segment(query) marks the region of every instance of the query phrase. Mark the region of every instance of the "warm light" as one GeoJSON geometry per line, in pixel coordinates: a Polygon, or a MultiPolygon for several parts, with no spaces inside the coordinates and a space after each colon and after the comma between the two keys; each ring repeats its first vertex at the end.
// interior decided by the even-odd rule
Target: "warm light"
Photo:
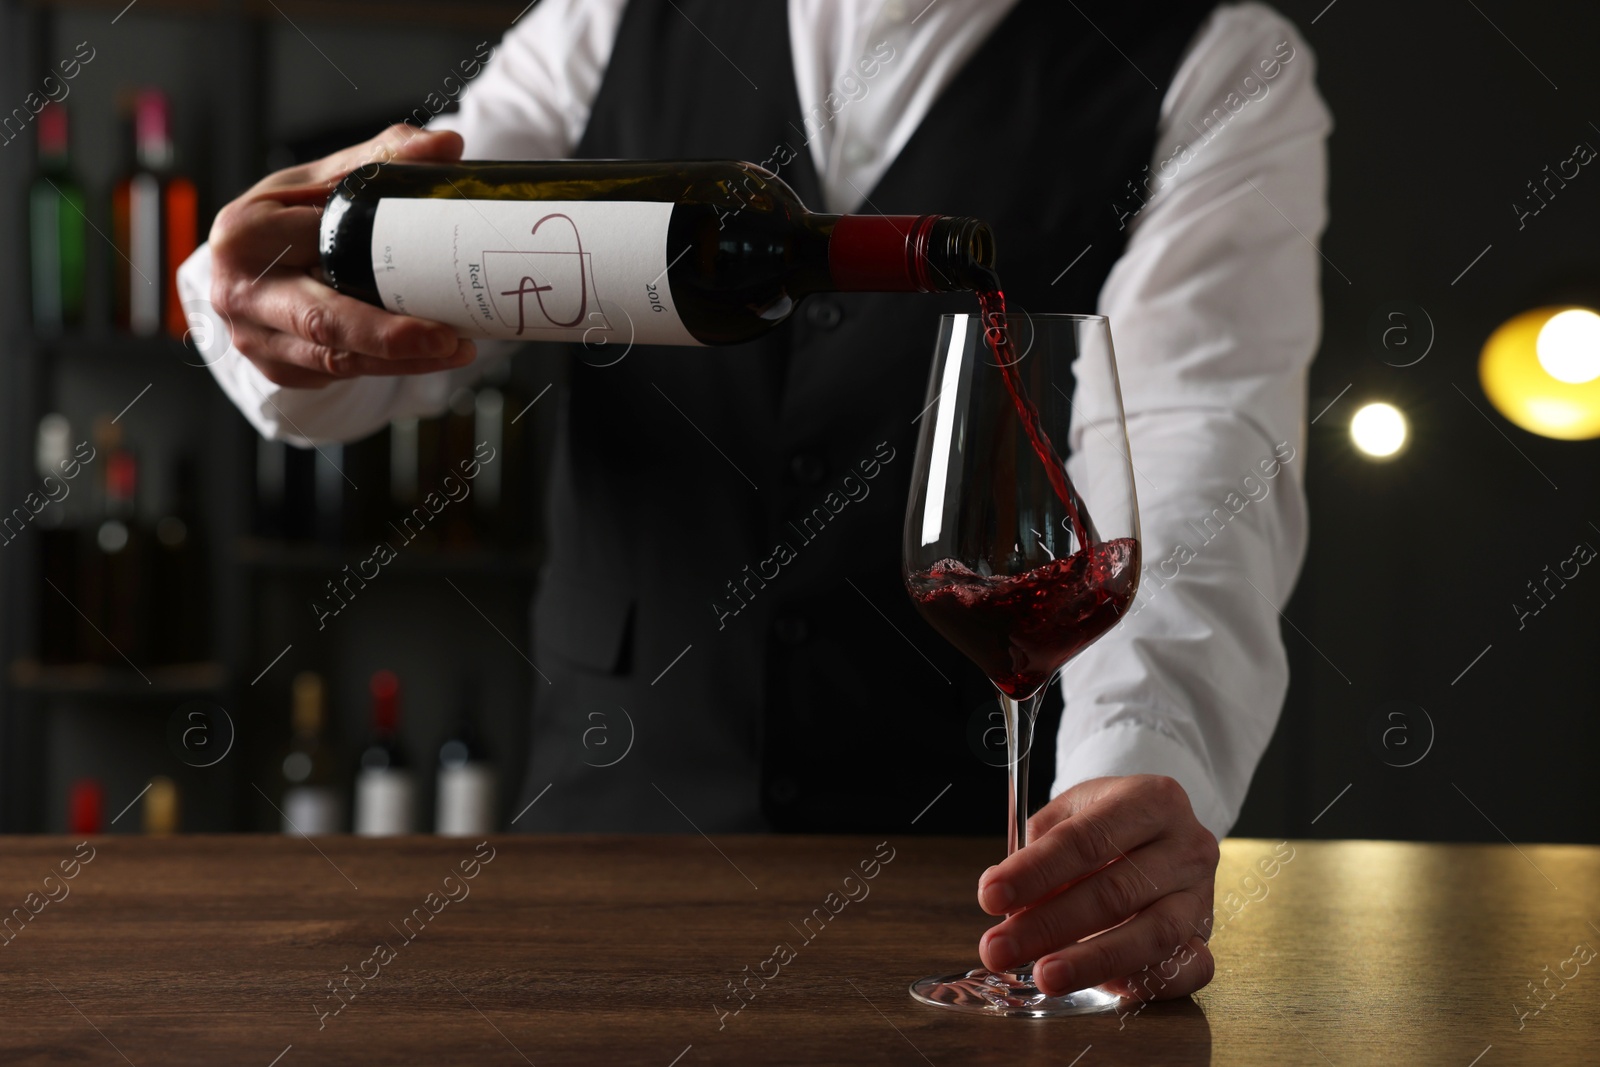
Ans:
{"type": "Polygon", "coordinates": [[[1516,316],[1495,330],[1484,346],[1478,370],[1484,393],[1499,412],[1522,429],[1554,439],[1577,440],[1600,437],[1600,314],[1586,307],[1554,306],[1535,309],[1516,316]]]}
{"type": "Polygon", "coordinates": [[[1402,413],[1392,405],[1380,402],[1365,405],[1359,409],[1351,420],[1350,429],[1352,438],[1357,448],[1369,456],[1380,458],[1390,457],[1399,452],[1406,442],[1408,434],[1407,423],[1402,413]]]}
{"type": "Polygon", "coordinates": [[[1575,309],[1561,312],[1550,318],[1540,330],[1535,344],[1539,363],[1552,377],[1564,383],[1581,384],[1600,377],[1600,315],[1586,309],[1575,309]]]}

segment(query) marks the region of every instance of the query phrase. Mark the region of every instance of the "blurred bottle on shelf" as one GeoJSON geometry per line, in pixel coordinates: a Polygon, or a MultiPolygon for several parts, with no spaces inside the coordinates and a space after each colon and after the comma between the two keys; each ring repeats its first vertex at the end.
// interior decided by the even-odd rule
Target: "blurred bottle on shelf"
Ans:
{"type": "Polygon", "coordinates": [[[37,603],[39,608],[38,661],[50,664],[72,663],[79,657],[78,632],[80,621],[73,604],[80,587],[79,529],[73,519],[79,510],[74,502],[69,505],[82,465],[74,451],[70,421],[59,413],[49,413],[40,420],[36,443],[36,470],[47,489],[54,484],[65,487],[65,496],[53,498],[32,523],[38,527],[39,546],[37,603]]]}
{"type": "Polygon", "coordinates": [[[350,523],[347,505],[349,487],[345,470],[345,446],[337,442],[318,445],[313,451],[314,509],[313,513],[316,539],[325,545],[337,546],[346,543],[350,523]]]}
{"type": "Polygon", "coordinates": [[[38,114],[38,174],[30,190],[29,209],[33,321],[36,330],[42,335],[55,335],[82,325],[86,266],[86,200],[70,168],[68,114],[63,103],[47,103],[38,114]]]}
{"type": "Polygon", "coordinates": [[[486,544],[505,548],[506,536],[503,527],[506,514],[503,497],[504,481],[502,477],[506,455],[507,424],[512,415],[507,413],[505,391],[493,385],[485,385],[474,395],[474,415],[471,452],[473,460],[478,460],[477,476],[473,480],[473,515],[479,538],[486,544]],[[484,464],[479,458],[480,446],[483,456],[494,455],[493,461],[484,464]]]}
{"type": "Polygon", "coordinates": [[[178,787],[170,777],[158,776],[151,779],[149,786],[143,797],[142,816],[142,828],[146,835],[165,836],[178,832],[180,824],[180,810],[178,787]]]}
{"type": "Polygon", "coordinates": [[[386,433],[381,431],[360,441],[319,445],[313,450],[314,524],[316,539],[328,547],[355,547],[366,551],[371,549],[373,538],[382,538],[390,532],[383,526],[389,446],[386,433]]]}
{"type": "Polygon", "coordinates": [[[474,456],[479,462],[473,489],[477,524],[483,543],[497,550],[518,552],[527,550],[530,534],[527,505],[531,489],[528,478],[529,412],[536,397],[524,395],[511,378],[511,362],[503,359],[491,365],[475,397],[474,456]]]}
{"type": "Polygon", "coordinates": [[[428,418],[402,418],[361,441],[304,448],[262,439],[257,442],[252,530],[263,540],[314,541],[328,547],[355,548],[365,557],[380,539],[398,552],[406,549],[463,551],[484,547],[517,552],[526,548],[529,532],[524,485],[526,435],[511,404],[529,404],[502,374],[476,390],[457,390],[443,414],[428,418]]]}
{"type": "Polygon", "coordinates": [[[180,339],[188,330],[187,316],[180,304],[176,287],[176,268],[198,247],[198,193],[192,180],[173,172],[175,158],[167,96],[158,90],[144,89],[133,97],[134,163],[130,173],[116,184],[113,194],[113,240],[119,255],[115,261],[116,326],[139,336],[152,336],[164,330],[180,339]]]}
{"type": "Polygon", "coordinates": [[[440,546],[443,524],[438,513],[428,507],[429,498],[441,510],[450,506],[442,480],[444,420],[438,417],[423,419],[410,418],[393,421],[388,432],[388,468],[389,506],[382,532],[397,551],[409,546],[426,550],[440,546]]]}
{"type": "Polygon", "coordinates": [[[266,539],[290,541],[308,541],[314,535],[316,463],[317,456],[315,450],[290,445],[285,442],[257,438],[254,529],[256,536],[266,539]]]}
{"type": "Polygon", "coordinates": [[[451,395],[446,411],[439,417],[439,482],[430,486],[443,502],[441,511],[433,520],[440,545],[446,549],[459,550],[471,548],[481,541],[477,527],[475,509],[468,494],[477,493],[477,479],[465,478],[465,465],[473,461],[479,419],[477,397],[473,390],[461,387],[451,395]]]}
{"type": "Polygon", "coordinates": [[[256,436],[255,443],[254,485],[251,531],[255,537],[265,539],[287,539],[285,516],[288,477],[287,448],[286,443],[256,436]]]}
{"type": "Polygon", "coordinates": [[[174,466],[173,491],[169,508],[155,521],[151,545],[150,595],[143,605],[151,637],[151,655],[154,662],[170,664],[200,662],[209,654],[209,581],[198,510],[198,475],[194,458],[182,455],[174,466]]]}
{"type": "Polygon", "coordinates": [[[415,786],[413,773],[399,740],[399,685],[397,677],[390,670],[379,670],[371,678],[372,716],[371,737],[359,760],[356,778],[354,832],[359,835],[378,836],[413,833],[415,828],[415,786]]]}
{"type": "Polygon", "coordinates": [[[495,769],[489,760],[477,729],[477,687],[468,681],[461,686],[462,699],[450,734],[440,746],[438,754],[435,822],[435,833],[447,836],[468,836],[492,833],[495,827],[497,780],[495,769]]]}
{"type": "Polygon", "coordinates": [[[138,463],[134,451],[124,446],[121,428],[104,415],[96,421],[95,438],[103,473],[100,519],[85,530],[82,571],[79,646],[85,660],[123,667],[130,661],[137,665],[145,656],[147,649],[144,604],[148,540],[139,518],[137,501],[138,463]]]}
{"type": "Polygon", "coordinates": [[[104,789],[100,782],[93,778],[83,778],[74,782],[69,793],[68,812],[68,832],[74,835],[96,835],[104,832],[104,789]]]}
{"type": "Polygon", "coordinates": [[[320,675],[303,671],[295,677],[292,687],[291,742],[281,762],[282,787],[281,828],[283,833],[326,834],[343,832],[346,825],[344,796],[337,754],[326,737],[326,709],[324,684],[320,675]]]}
{"type": "Polygon", "coordinates": [[[421,419],[413,418],[393,420],[389,428],[389,478],[391,510],[403,514],[420,502],[421,419]]]}

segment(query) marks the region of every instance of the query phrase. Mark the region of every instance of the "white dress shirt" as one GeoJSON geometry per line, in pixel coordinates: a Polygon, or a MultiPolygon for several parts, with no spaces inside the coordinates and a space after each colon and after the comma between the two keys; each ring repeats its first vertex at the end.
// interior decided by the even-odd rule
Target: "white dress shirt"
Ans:
{"type": "MultiPolygon", "coordinates": [[[[1260,3],[1219,6],[1193,39],[1162,102],[1155,155],[1114,211],[1129,229],[1128,245],[1101,289],[1098,310],[1112,322],[1140,506],[1145,568],[1139,599],[1126,619],[1067,666],[1054,795],[1087,778],[1141,773],[1166,774],[1183,784],[1200,820],[1220,838],[1237,818],[1251,775],[1276,723],[1288,682],[1277,607],[1289,597],[1308,537],[1304,492],[1305,373],[1320,334],[1318,238],[1326,222],[1326,139],[1332,121],[1314,85],[1313,54],[1289,22],[1260,3]]],[[[856,210],[915,130],[935,99],[1015,0],[789,0],[795,78],[802,107],[837,112],[807,140],[830,213],[856,210]],[[869,80],[845,81],[874,50],[891,55],[869,80]]],[[[461,96],[461,109],[430,124],[462,133],[468,158],[564,158],[580,140],[609,58],[625,0],[543,0],[508,33],[490,63],[461,96]]],[[[263,435],[299,442],[358,439],[396,418],[437,413],[476,367],[421,376],[348,379],[314,391],[276,387],[234,349],[225,330],[214,330],[204,354],[225,391],[263,435]]],[[[178,273],[185,300],[205,300],[210,290],[210,252],[203,246],[178,273]]],[[[756,85],[784,72],[751,70],[756,85]]],[[[481,341],[479,365],[496,356],[481,341]]],[[[1064,270],[1079,250],[1062,249],[1064,270]]]]}

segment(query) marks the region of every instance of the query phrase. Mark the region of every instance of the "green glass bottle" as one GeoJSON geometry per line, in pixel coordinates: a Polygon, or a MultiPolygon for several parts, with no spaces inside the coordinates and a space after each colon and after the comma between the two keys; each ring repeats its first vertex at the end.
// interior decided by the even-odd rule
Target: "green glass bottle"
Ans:
{"type": "Polygon", "coordinates": [[[56,334],[80,326],[83,322],[86,246],[85,198],[69,167],[67,114],[63,103],[48,103],[38,114],[39,173],[30,190],[30,215],[33,319],[40,334],[56,334]]]}

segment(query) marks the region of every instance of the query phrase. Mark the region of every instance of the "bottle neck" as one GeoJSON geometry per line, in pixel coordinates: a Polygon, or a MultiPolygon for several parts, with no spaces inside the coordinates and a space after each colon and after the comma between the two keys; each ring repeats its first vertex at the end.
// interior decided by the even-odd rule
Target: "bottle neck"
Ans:
{"type": "Polygon", "coordinates": [[[297,678],[294,687],[294,700],[292,714],[292,728],[296,738],[305,741],[316,741],[322,733],[324,721],[323,694],[320,678],[312,676],[310,680],[304,682],[297,678]]]}
{"type": "Polygon", "coordinates": [[[372,699],[371,718],[374,737],[386,740],[393,739],[398,732],[399,702],[399,685],[394,673],[382,669],[374,674],[370,683],[370,691],[372,699]]]}
{"type": "Polygon", "coordinates": [[[66,111],[63,104],[50,103],[40,110],[38,121],[38,148],[40,169],[54,172],[66,168],[69,141],[66,111]]]}
{"type": "Polygon", "coordinates": [[[119,449],[108,454],[106,469],[105,492],[106,513],[108,517],[127,518],[133,513],[137,484],[137,467],[132,453],[119,449]]]}
{"type": "Polygon", "coordinates": [[[826,237],[826,283],[817,288],[841,291],[916,292],[964,291],[986,287],[993,279],[995,241],[988,225],[974,218],[933,215],[845,215],[812,215],[813,229],[826,237]]]}
{"type": "Polygon", "coordinates": [[[397,703],[393,701],[378,700],[374,705],[372,711],[372,725],[373,735],[378,738],[387,740],[395,737],[398,731],[398,710],[397,703]]]}
{"type": "Polygon", "coordinates": [[[173,161],[173,149],[169,131],[169,116],[165,96],[155,91],[149,91],[140,95],[137,105],[135,125],[136,157],[141,168],[159,173],[167,171],[173,161]]]}

